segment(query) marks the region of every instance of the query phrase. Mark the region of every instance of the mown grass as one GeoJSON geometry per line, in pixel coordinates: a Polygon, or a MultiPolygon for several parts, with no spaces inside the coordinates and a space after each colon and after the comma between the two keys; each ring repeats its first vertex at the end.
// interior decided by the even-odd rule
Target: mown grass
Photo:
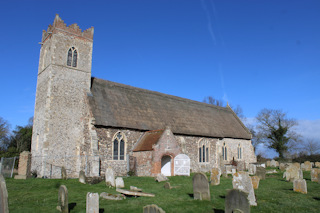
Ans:
{"type": "MultiPolygon", "coordinates": [[[[199,201],[193,199],[192,176],[190,177],[177,176],[168,178],[172,186],[177,186],[177,188],[170,189],[163,189],[164,182],[156,183],[152,177],[124,177],[125,188],[129,189],[130,185],[142,188],[144,192],[153,193],[157,196],[153,198],[145,197],[127,197],[127,199],[120,201],[113,201],[105,200],[100,198],[100,212],[142,212],[142,207],[151,204],[156,204],[162,208],[168,213],[173,212],[224,212],[224,205],[227,189],[232,189],[232,177],[225,178],[221,177],[221,184],[217,186],[210,186],[211,201],[199,201]]],[[[77,179],[61,180],[37,179],[20,180],[10,179],[6,179],[7,186],[9,197],[9,208],[11,213],[18,212],[22,212],[26,213],[31,212],[58,212],[56,208],[58,200],[58,194],[59,186],[63,184],[68,188],[70,212],[86,212],[86,196],[87,192],[96,192],[117,193],[114,188],[106,187],[104,182],[94,185],[86,185],[79,183],[77,179]]],[[[308,194],[301,194],[293,191],[293,183],[282,180],[282,172],[276,174],[267,175],[266,180],[261,180],[259,187],[255,192],[258,206],[251,208],[251,212],[320,212],[320,184],[310,181],[310,172],[304,172],[304,178],[307,180],[308,194]]]]}

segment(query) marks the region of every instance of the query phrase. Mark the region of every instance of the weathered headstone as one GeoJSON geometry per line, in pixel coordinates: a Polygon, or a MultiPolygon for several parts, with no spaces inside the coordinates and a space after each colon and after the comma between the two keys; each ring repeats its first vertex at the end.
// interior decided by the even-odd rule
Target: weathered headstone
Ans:
{"type": "Polygon", "coordinates": [[[115,175],[114,170],[110,167],[109,166],[106,170],[105,177],[105,181],[107,186],[110,186],[115,187],[115,175]]]}
{"type": "Polygon", "coordinates": [[[237,171],[242,171],[246,170],[246,166],[245,161],[238,161],[237,164],[237,169],[236,167],[237,171]]]}
{"type": "Polygon", "coordinates": [[[79,173],[79,182],[85,184],[86,184],[86,179],[85,172],[81,170],[79,173]]]}
{"type": "Polygon", "coordinates": [[[164,188],[167,189],[171,189],[172,188],[170,182],[166,182],[164,185],[164,188]]]}
{"type": "Polygon", "coordinates": [[[311,181],[314,182],[318,182],[318,176],[320,176],[320,169],[318,168],[315,168],[311,169],[311,174],[310,172],[311,177],[311,181]]]}
{"type": "Polygon", "coordinates": [[[116,188],[124,188],[125,187],[124,182],[122,177],[117,177],[115,181],[116,183],[116,188]]]}
{"type": "Polygon", "coordinates": [[[298,179],[303,179],[303,174],[302,170],[297,168],[297,167],[292,164],[290,166],[286,168],[286,170],[283,174],[283,178],[286,178],[286,181],[291,181],[291,182],[298,179]]]}
{"type": "Polygon", "coordinates": [[[122,200],[127,198],[122,194],[111,194],[104,192],[103,191],[100,195],[100,197],[105,199],[108,200],[122,200]]]}
{"type": "Polygon", "coordinates": [[[99,213],[99,194],[97,193],[93,193],[89,192],[87,193],[86,204],[86,213],[99,213]]]}
{"type": "Polygon", "coordinates": [[[142,189],[138,188],[134,186],[130,186],[130,190],[133,191],[142,192],[142,189]]]}
{"type": "Polygon", "coordinates": [[[57,209],[63,213],[69,213],[68,200],[68,191],[65,185],[61,185],[59,189],[58,196],[58,204],[57,209]]]}
{"type": "Polygon", "coordinates": [[[225,200],[225,213],[236,213],[234,212],[243,213],[250,213],[250,204],[248,198],[248,193],[238,189],[233,189],[228,191],[225,200]]]}
{"type": "Polygon", "coordinates": [[[209,200],[210,202],[210,191],[209,184],[207,176],[203,173],[196,173],[193,178],[193,195],[195,200],[209,200]]]}
{"type": "Polygon", "coordinates": [[[63,180],[67,180],[67,173],[65,167],[62,167],[61,170],[61,177],[63,180]]]}
{"type": "MultiPolygon", "coordinates": [[[[296,162],[294,163],[292,163],[292,165],[298,167],[296,168],[301,169],[300,163],[296,162]]],[[[291,164],[289,163],[288,163],[289,165],[291,164]]]]}
{"type": "Polygon", "coordinates": [[[256,177],[257,175],[260,179],[261,180],[265,180],[266,172],[265,168],[261,167],[257,167],[256,170],[256,177]]]}
{"type": "Polygon", "coordinates": [[[278,161],[272,160],[270,163],[270,167],[278,167],[279,166],[279,162],[278,161]]]}
{"type": "Polygon", "coordinates": [[[4,178],[2,174],[0,174],[0,205],[1,203],[0,208],[0,212],[3,213],[9,213],[8,202],[8,194],[6,186],[6,183],[4,178]]]}
{"type": "Polygon", "coordinates": [[[260,178],[257,176],[251,176],[250,179],[251,177],[252,184],[254,189],[258,189],[259,185],[260,178]]]}
{"type": "Polygon", "coordinates": [[[232,184],[234,189],[238,189],[243,190],[243,191],[248,193],[248,197],[250,204],[250,205],[255,206],[257,205],[254,192],[253,186],[251,180],[248,173],[243,171],[242,171],[235,173],[233,176],[232,184]]]}
{"type": "Polygon", "coordinates": [[[315,167],[320,168],[320,162],[315,162],[315,167]]]}
{"type": "Polygon", "coordinates": [[[304,162],[305,170],[306,171],[311,171],[312,165],[310,161],[306,161],[304,162]]]}
{"type": "Polygon", "coordinates": [[[280,163],[279,168],[281,171],[285,171],[285,169],[290,165],[287,163],[280,163]]]}
{"type": "Polygon", "coordinates": [[[256,168],[257,168],[256,164],[254,164],[250,163],[249,166],[249,170],[248,171],[250,175],[255,175],[256,173],[256,168]]]}
{"type": "Polygon", "coordinates": [[[161,208],[154,204],[150,205],[148,205],[143,207],[143,213],[165,213],[165,211],[161,208]]]}
{"type": "Polygon", "coordinates": [[[16,175],[15,174],[14,179],[26,179],[30,177],[31,175],[31,153],[28,151],[22,151],[24,152],[20,153],[19,160],[18,171],[18,175],[16,175]]]}
{"type": "Polygon", "coordinates": [[[297,179],[299,180],[294,180],[293,185],[293,189],[295,192],[299,192],[305,194],[307,194],[307,187],[306,180],[304,179],[297,179]]]}
{"type": "Polygon", "coordinates": [[[267,167],[270,167],[271,165],[271,161],[267,161],[266,164],[267,167]]]}
{"type": "Polygon", "coordinates": [[[220,184],[220,180],[221,172],[219,168],[212,168],[210,176],[210,181],[211,185],[218,185],[220,184]]]}
{"type": "Polygon", "coordinates": [[[158,182],[167,181],[168,181],[168,178],[164,175],[160,173],[156,176],[155,180],[158,182]]]}

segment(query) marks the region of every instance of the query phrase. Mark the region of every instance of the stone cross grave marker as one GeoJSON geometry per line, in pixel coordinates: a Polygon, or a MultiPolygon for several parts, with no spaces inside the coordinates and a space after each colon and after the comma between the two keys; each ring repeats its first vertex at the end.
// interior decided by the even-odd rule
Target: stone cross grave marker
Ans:
{"type": "Polygon", "coordinates": [[[58,204],[57,209],[63,213],[69,213],[68,200],[68,191],[65,185],[61,185],[59,189],[58,196],[58,204]]]}
{"type": "Polygon", "coordinates": [[[187,155],[183,154],[178,154],[174,159],[174,175],[179,175],[190,176],[190,159],[187,155]]]}
{"type": "Polygon", "coordinates": [[[86,184],[86,179],[85,172],[81,170],[79,173],[79,182],[85,184],[86,184]]]}
{"type": "Polygon", "coordinates": [[[107,186],[110,186],[115,187],[115,175],[114,170],[110,167],[109,166],[106,170],[105,175],[105,181],[107,186]]]}
{"type": "Polygon", "coordinates": [[[238,189],[233,189],[228,191],[225,200],[225,213],[230,213],[239,212],[246,213],[250,213],[250,204],[248,198],[248,193],[238,189]]]}
{"type": "Polygon", "coordinates": [[[62,167],[61,170],[61,177],[63,180],[67,180],[67,173],[65,167],[62,167]]]}
{"type": "Polygon", "coordinates": [[[260,179],[261,180],[265,180],[266,172],[265,168],[261,167],[257,167],[256,170],[256,177],[257,175],[260,179]]]}
{"type": "Polygon", "coordinates": [[[143,207],[143,213],[165,213],[165,211],[161,208],[154,204],[150,205],[148,205],[143,207]]]}
{"type": "Polygon", "coordinates": [[[89,192],[87,193],[86,204],[86,213],[99,213],[99,194],[97,193],[93,193],[89,192]]]}
{"type": "Polygon", "coordinates": [[[238,189],[243,190],[243,191],[248,193],[248,198],[251,206],[255,206],[257,205],[256,201],[253,187],[251,179],[248,173],[246,172],[241,171],[236,173],[233,176],[232,184],[234,189],[238,189]]]}
{"type": "Polygon", "coordinates": [[[195,200],[209,200],[210,202],[210,191],[209,184],[207,176],[203,173],[196,173],[193,178],[193,195],[195,200]]]}
{"type": "Polygon", "coordinates": [[[221,172],[219,168],[212,168],[210,175],[210,184],[213,185],[218,185],[220,184],[220,180],[221,172]]]}
{"type": "Polygon", "coordinates": [[[6,186],[6,183],[4,178],[2,174],[0,174],[0,212],[3,213],[9,213],[8,202],[8,194],[6,186]]]}

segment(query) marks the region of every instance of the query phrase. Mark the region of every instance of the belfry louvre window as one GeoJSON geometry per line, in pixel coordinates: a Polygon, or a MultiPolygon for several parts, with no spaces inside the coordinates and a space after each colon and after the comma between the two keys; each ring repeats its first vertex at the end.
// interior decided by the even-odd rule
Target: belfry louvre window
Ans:
{"type": "Polygon", "coordinates": [[[67,66],[77,67],[77,59],[78,55],[77,50],[73,47],[68,50],[67,62],[67,66]]]}
{"type": "Polygon", "coordinates": [[[113,140],[113,160],[124,160],[125,156],[125,135],[121,132],[117,132],[114,137],[113,140]]]}
{"type": "Polygon", "coordinates": [[[199,146],[198,144],[199,150],[199,162],[209,162],[209,142],[208,144],[207,140],[201,139],[199,142],[199,146]]]}

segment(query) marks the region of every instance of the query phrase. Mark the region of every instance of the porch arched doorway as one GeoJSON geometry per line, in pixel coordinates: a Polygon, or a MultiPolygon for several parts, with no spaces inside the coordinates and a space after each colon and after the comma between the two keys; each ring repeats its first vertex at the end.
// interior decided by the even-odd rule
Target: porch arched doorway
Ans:
{"type": "Polygon", "coordinates": [[[161,174],[162,174],[166,176],[171,176],[171,157],[167,155],[166,155],[162,157],[161,162],[161,174]]]}

